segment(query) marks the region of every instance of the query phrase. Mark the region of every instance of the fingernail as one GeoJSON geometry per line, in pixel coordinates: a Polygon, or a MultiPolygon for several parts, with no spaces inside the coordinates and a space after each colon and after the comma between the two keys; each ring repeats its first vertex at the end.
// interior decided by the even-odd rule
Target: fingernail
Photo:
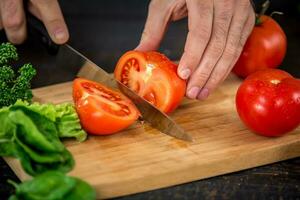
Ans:
{"type": "Polygon", "coordinates": [[[200,92],[200,93],[197,97],[197,99],[201,100],[205,100],[209,95],[209,90],[207,88],[203,88],[200,92]]]}
{"type": "Polygon", "coordinates": [[[189,78],[189,77],[191,73],[190,69],[184,69],[180,71],[180,74],[179,74],[182,79],[186,79],[189,78]]]}
{"type": "Polygon", "coordinates": [[[64,40],[66,36],[65,30],[64,32],[62,29],[59,29],[55,31],[54,34],[55,38],[58,40],[64,40]]]}
{"type": "Polygon", "coordinates": [[[194,87],[193,87],[188,91],[187,96],[192,99],[195,99],[197,96],[200,90],[200,88],[196,86],[194,87]]]}

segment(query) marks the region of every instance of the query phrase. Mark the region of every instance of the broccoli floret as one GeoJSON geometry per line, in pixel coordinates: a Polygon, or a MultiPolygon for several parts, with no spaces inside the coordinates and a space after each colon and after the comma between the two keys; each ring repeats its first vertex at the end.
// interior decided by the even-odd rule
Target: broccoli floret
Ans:
{"type": "Polygon", "coordinates": [[[0,46],[0,66],[2,66],[9,63],[10,61],[14,60],[18,60],[18,56],[17,52],[16,47],[9,43],[2,43],[0,46]]]}
{"type": "Polygon", "coordinates": [[[4,106],[8,106],[13,104],[19,99],[25,100],[30,102],[32,98],[31,85],[31,80],[36,75],[36,71],[31,64],[26,64],[21,67],[18,71],[18,76],[16,76],[14,71],[12,67],[7,64],[11,60],[16,60],[18,57],[15,47],[9,43],[5,43],[0,45],[0,108],[4,106]]]}

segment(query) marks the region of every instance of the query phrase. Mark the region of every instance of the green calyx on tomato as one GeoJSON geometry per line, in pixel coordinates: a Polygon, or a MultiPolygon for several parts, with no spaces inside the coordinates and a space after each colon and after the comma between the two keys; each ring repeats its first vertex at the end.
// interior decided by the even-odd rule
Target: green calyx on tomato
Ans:
{"type": "Polygon", "coordinates": [[[185,94],[186,86],[186,82],[177,76],[177,65],[172,62],[165,56],[157,52],[149,52],[131,51],[127,51],[119,60],[115,69],[115,78],[136,92],[159,109],[164,112],[169,113],[173,111],[180,103],[185,94]]]}
{"type": "Polygon", "coordinates": [[[294,78],[286,72],[276,69],[265,69],[257,72],[251,75],[242,83],[237,92],[236,97],[236,108],[241,119],[249,129],[261,135],[268,136],[279,136],[291,131],[300,125],[300,80],[294,78]]]}

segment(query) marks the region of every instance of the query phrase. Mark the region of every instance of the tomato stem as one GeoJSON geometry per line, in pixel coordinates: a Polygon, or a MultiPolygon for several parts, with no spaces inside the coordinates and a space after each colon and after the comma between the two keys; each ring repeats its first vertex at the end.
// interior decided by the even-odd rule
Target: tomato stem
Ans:
{"type": "Polygon", "coordinates": [[[273,17],[274,13],[276,15],[283,15],[285,13],[277,11],[273,11],[270,15],[270,17],[273,17]]]}
{"type": "Polygon", "coordinates": [[[266,10],[267,11],[270,6],[270,2],[271,1],[267,0],[263,3],[262,8],[259,14],[256,15],[256,19],[255,24],[257,26],[261,25],[262,21],[261,20],[261,16],[265,14],[266,10]]]}
{"type": "Polygon", "coordinates": [[[265,14],[265,13],[268,9],[270,6],[270,2],[271,1],[267,0],[263,3],[262,8],[259,14],[259,17],[265,14]]]}

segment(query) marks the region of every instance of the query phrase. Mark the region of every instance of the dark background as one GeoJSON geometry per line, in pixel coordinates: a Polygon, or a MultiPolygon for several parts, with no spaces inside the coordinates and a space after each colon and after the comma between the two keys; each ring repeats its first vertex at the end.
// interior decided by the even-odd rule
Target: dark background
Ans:
{"type": "MultiPolygon", "coordinates": [[[[60,2],[70,33],[70,37],[69,44],[106,70],[112,72],[119,57],[125,52],[134,48],[138,45],[147,15],[147,12],[149,0],[111,0],[107,1],[93,0],[86,1],[82,0],[61,0],[60,2]]],[[[288,47],[286,56],[280,68],[292,73],[295,77],[300,77],[300,61],[299,57],[300,47],[300,27],[300,0],[271,0],[271,5],[267,13],[268,14],[274,11],[282,11],[285,15],[274,15],[274,19],[281,25],[287,36],[288,42],[288,47]]],[[[62,81],[71,80],[75,74],[75,72],[66,71],[62,72],[62,69],[58,69],[53,62],[53,58],[47,54],[35,38],[29,38],[26,43],[18,48],[24,62],[32,62],[38,70],[39,78],[46,74],[53,76],[51,80],[38,78],[34,80],[33,87],[36,87],[62,81]]],[[[159,50],[174,60],[179,60],[183,50],[187,32],[187,19],[171,23],[159,50]]],[[[257,10],[260,10],[260,6],[264,0],[256,0],[257,10]]]]}
{"type": "MultiPolygon", "coordinates": [[[[106,69],[107,71],[112,72],[115,64],[119,57],[126,51],[135,48],[138,44],[145,21],[147,13],[147,9],[149,1],[143,0],[112,0],[108,1],[92,0],[87,1],[81,0],[65,0],[60,2],[71,36],[69,44],[81,52],[97,64],[106,69]]],[[[121,198],[120,199],[237,199],[300,199],[300,158],[295,159],[244,171],[168,188],[139,194],[121,198]]],[[[291,73],[296,77],[300,77],[300,0],[273,0],[268,13],[277,10],[285,13],[281,16],[274,16],[285,32],[288,40],[288,47],[287,54],[281,66],[281,68],[291,73]]],[[[48,55],[41,45],[33,38],[28,38],[25,44],[17,47],[23,59],[21,62],[32,62],[38,70],[38,74],[33,83],[33,87],[38,87],[49,84],[69,80],[74,76],[75,72],[70,72],[56,67],[53,62],[53,56],[48,55]]],[[[171,24],[161,46],[160,51],[175,60],[179,59],[182,52],[187,31],[187,20],[182,20],[171,24]]],[[[0,200],[5,199],[13,192],[13,187],[7,184],[6,179],[19,180],[0,157],[0,200]]],[[[0,41],[6,40],[3,31],[0,35],[0,41]]],[[[263,1],[258,0],[256,4],[259,10],[259,6],[263,1]]]]}

